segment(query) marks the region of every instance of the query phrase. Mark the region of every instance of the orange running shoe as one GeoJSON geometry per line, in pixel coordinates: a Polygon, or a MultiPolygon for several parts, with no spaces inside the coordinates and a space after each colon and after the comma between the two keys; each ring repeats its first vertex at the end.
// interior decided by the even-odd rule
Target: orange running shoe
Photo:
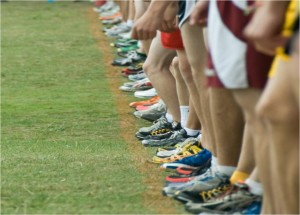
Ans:
{"type": "Polygon", "coordinates": [[[120,17],[122,16],[120,12],[118,12],[112,15],[108,16],[99,17],[99,20],[111,20],[115,18],[120,17]]]}
{"type": "Polygon", "coordinates": [[[133,102],[129,104],[130,107],[134,107],[135,108],[140,105],[147,106],[149,106],[157,103],[160,99],[160,97],[159,96],[156,96],[152,97],[152,98],[148,100],[142,101],[133,102]]]}

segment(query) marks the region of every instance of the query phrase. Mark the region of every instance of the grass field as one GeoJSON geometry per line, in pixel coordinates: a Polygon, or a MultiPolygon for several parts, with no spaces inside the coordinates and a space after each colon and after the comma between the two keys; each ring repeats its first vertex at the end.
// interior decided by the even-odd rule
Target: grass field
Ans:
{"type": "Polygon", "coordinates": [[[134,119],[128,106],[133,97],[119,93],[115,88],[122,80],[114,69],[108,69],[107,56],[110,49],[108,43],[93,33],[97,27],[90,21],[93,17],[90,3],[57,2],[50,4],[46,2],[2,2],[1,75],[2,130],[1,135],[1,214],[137,214],[178,213],[182,212],[176,203],[160,196],[160,190],[163,183],[163,174],[158,171],[155,165],[148,164],[146,160],[152,157],[151,150],[143,148],[133,136],[139,126],[148,124],[134,119]],[[108,47],[100,46],[105,43],[108,47]]]}

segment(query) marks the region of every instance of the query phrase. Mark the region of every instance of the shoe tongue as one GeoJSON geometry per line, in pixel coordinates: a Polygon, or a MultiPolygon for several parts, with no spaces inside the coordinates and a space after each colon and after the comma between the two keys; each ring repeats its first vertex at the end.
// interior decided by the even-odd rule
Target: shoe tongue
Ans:
{"type": "Polygon", "coordinates": [[[174,121],[173,123],[172,121],[172,128],[175,130],[180,130],[181,129],[181,125],[180,122],[178,122],[174,121]]]}

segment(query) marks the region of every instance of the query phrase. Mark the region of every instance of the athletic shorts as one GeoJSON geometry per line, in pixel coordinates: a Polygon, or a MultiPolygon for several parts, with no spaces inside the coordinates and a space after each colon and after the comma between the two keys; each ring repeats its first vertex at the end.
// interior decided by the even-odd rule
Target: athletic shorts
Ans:
{"type": "Polygon", "coordinates": [[[181,28],[184,22],[188,19],[191,14],[194,7],[196,3],[196,1],[194,0],[180,0],[179,3],[178,21],[178,23],[179,28],[181,28]]]}
{"type": "Polygon", "coordinates": [[[161,32],[161,41],[164,48],[175,50],[180,50],[184,49],[183,43],[180,30],[178,28],[177,30],[171,33],[169,33],[161,32]]]}
{"type": "Polygon", "coordinates": [[[212,72],[208,72],[207,76],[212,80],[216,81],[208,81],[209,86],[214,87],[222,87],[230,89],[261,88],[260,89],[264,88],[267,81],[268,75],[273,58],[256,51],[255,47],[247,41],[243,34],[244,29],[252,17],[250,15],[246,16],[243,11],[254,2],[253,1],[241,0],[233,0],[223,1],[211,0],[209,5],[208,28],[208,45],[210,54],[211,68],[212,72]]]}

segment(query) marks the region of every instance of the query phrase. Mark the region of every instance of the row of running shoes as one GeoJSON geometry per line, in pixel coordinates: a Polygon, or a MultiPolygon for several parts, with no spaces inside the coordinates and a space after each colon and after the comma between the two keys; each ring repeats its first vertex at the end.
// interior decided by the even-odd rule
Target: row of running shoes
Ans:
{"type": "MultiPolygon", "coordinates": [[[[211,153],[202,147],[200,143],[201,135],[188,136],[185,130],[181,128],[180,123],[169,123],[165,117],[161,116],[152,126],[142,128],[136,133],[136,137],[141,140],[143,145],[149,147],[158,147],[156,151],[156,155],[152,158],[152,162],[160,164],[162,169],[173,169],[177,173],[166,177],[166,185],[163,190],[163,194],[173,198],[185,204],[186,210],[192,213],[204,213],[231,214],[235,213],[248,214],[246,213],[257,214],[260,210],[261,198],[250,193],[246,184],[239,183],[234,185],[230,185],[229,177],[217,171],[211,163],[211,153]]],[[[134,61],[130,59],[130,56],[136,56],[137,51],[131,50],[131,53],[126,53],[126,58],[115,59],[112,64],[121,66],[126,65],[131,65],[134,61]]],[[[115,35],[119,35],[118,30],[127,27],[123,25],[119,25],[114,28],[107,29],[106,33],[110,31],[115,35]]],[[[140,76],[144,75],[141,70],[136,70],[130,74],[125,68],[122,72],[124,76],[135,75],[139,74],[140,76]]],[[[111,46],[126,48],[126,41],[118,41],[111,46]]],[[[127,82],[127,88],[123,86],[123,91],[137,91],[132,88],[136,83],[129,87],[127,82]]],[[[137,83],[137,88],[141,86],[145,87],[141,84],[137,83]]],[[[147,83],[148,79],[143,81],[147,83]]],[[[106,15],[110,15],[108,11],[106,15]]],[[[146,88],[150,85],[146,84],[146,88]]],[[[141,90],[149,90],[144,88],[141,90]]],[[[105,33],[109,36],[112,35],[105,33]]]]}

